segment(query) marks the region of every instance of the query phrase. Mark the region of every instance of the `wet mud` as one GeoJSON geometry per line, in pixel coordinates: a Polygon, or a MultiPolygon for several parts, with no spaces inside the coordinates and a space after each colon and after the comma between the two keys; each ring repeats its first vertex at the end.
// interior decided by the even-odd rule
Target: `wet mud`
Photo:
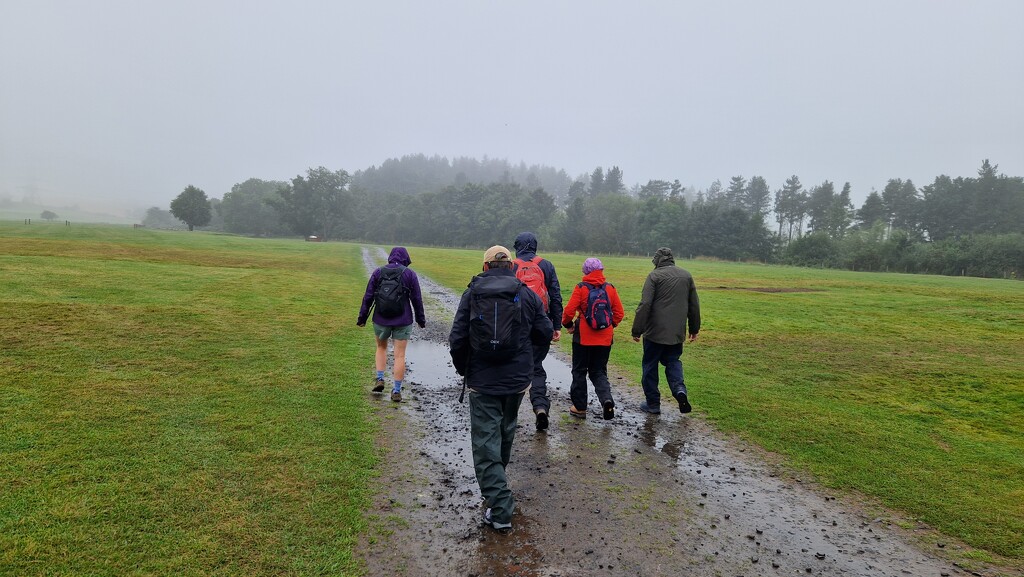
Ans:
{"type": "MultiPolygon", "coordinates": [[[[482,525],[483,507],[473,470],[469,438],[468,404],[457,402],[462,383],[450,363],[446,337],[460,296],[420,275],[428,319],[426,330],[415,329],[407,351],[407,385],[400,404],[368,392],[385,433],[381,441],[386,459],[370,521],[371,532],[358,549],[371,575],[537,577],[600,575],[663,576],[819,575],[832,576],[932,576],[994,574],[957,565],[909,531],[851,497],[831,495],[788,473],[760,450],[723,436],[700,416],[669,411],[673,403],[664,404],[661,416],[648,415],[638,409],[643,397],[638,386],[626,386],[639,375],[611,375],[617,415],[610,421],[603,420],[593,390],[586,420],[568,415],[569,361],[554,354],[546,361],[552,410],[549,430],[537,432],[528,399],[523,405],[508,475],[517,504],[511,535],[502,535],[482,525]]],[[[364,259],[368,272],[387,258],[382,248],[365,248],[364,259]]],[[[694,383],[695,402],[699,404],[699,383],[694,383]]]]}

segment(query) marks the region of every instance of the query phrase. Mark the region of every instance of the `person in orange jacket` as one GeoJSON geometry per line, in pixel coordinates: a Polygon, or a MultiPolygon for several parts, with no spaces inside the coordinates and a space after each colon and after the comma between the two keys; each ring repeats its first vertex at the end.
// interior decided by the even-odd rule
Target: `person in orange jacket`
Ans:
{"type": "Polygon", "coordinates": [[[572,336],[572,382],[570,386],[571,414],[576,417],[585,418],[588,401],[587,380],[588,373],[603,410],[603,419],[608,420],[613,419],[615,406],[607,373],[607,367],[614,334],[614,328],[624,319],[624,310],[615,287],[605,280],[603,263],[598,258],[587,258],[583,264],[582,271],[584,275],[581,283],[577,284],[563,311],[562,324],[572,336]],[[589,298],[595,290],[594,299],[589,298]]]}

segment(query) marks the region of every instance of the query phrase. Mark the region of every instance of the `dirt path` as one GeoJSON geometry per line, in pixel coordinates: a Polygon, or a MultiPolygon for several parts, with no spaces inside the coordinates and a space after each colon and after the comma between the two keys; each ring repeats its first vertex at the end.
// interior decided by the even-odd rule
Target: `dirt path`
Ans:
{"type": "MultiPolygon", "coordinates": [[[[372,532],[359,548],[371,575],[569,577],[589,575],[686,576],[794,575],[913,576],[990,575],[966,570],[939,556],[944,543],[934,543],[934,554],[923,551],[914,536],[896,526],[891,515],[868,514],[865,505],[822,492],[772,464],[770,456],[721,435],[696,413],[686,417],[669,411],[654,417],[639,411],[640,391],[621,375],[612,378],[618,413],[612,421],[603,421],[591,390],[590,418],[581,421],[568,415],[569,370],[565,359],[547,359],[553,413],[549,432],[536,432],[528,402],[524,403],[508,475],[517,501],[513,533],[504,537],[481,525],[482,510],[469,447],[468,405],[456,402],[461,385],[449,361],[446,338],[459,296],[419,275],[428,309],[428,329],[415,331],[407,353],[409,391],[405,403],[393,403],[385,396],[374,398],[384,430],[387,460],[371,522],[372,532]]],[[[363,249],[368,272],[386,257],[382,251],[363,249]]],[[[699,382],[693,386],[699,405],[699,382]]]]}

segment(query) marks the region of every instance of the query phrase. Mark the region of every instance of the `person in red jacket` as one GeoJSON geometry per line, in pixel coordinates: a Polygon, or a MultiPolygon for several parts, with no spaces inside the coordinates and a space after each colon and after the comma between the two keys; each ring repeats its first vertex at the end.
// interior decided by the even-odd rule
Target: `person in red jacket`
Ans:
{"type": "MultiPolygon", "coordinates": [[[[603,419],[613,419],[615,406],[607,373],[607,367],[615,328],[624,319],[624,310],[615,287],[605,280],[603,263],[598,258],[589,258],[584,261],[582,282],[577,285],[563,311],[562,324],[572,336],[572,382],[570,386],[571,415],[585,419],[588,401],[587,380],[588,374],[603,409],[603,419]],[[591,307],[590,292],[602,287],[607,296],[606,306],[610,311],[610,326],[598,329],[592,328],[587,318],[587,309],[591,307]]],[[[590,315],[596,318],[600,315],[590,315]]]]}

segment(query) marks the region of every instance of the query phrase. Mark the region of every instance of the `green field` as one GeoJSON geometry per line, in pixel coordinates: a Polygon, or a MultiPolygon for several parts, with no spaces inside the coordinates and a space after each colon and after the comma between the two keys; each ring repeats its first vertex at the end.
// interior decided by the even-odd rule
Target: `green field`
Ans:
{"type": "MultiPolygon", "coordinates": [[[[354,320],[366,281],[358,245],[271,240],[105,226],[0,225],[0,575],[358,573],[352,547],[366,527],[363,512],[373,492],[376,426],[365,393],[373,352],[354,320]]],[[[794,470],[807,471],[826,486],[863,493],[980,550],[973,554],[1019,566],[1024,556],[1024,285],[1016,281],[857,273],[686,260],[698,283],[705,322],[698,344],[686,347],[684,363],[695,409],[720,426],[783,456],[794,470]]],[[[410,247],[414,269],[459,291],[479,268],[481,252],[410,247]]],[[[649,259],[606,257],[606,275],[619,289],[628,315],[617,341],[624,344],[644,277],[651,269],[649,259]]],[[[567,298],[586,255],[552,254],[567,298]]],[[[640,346],[614,346],[612,364],[638,376],[640,346]]]]}

